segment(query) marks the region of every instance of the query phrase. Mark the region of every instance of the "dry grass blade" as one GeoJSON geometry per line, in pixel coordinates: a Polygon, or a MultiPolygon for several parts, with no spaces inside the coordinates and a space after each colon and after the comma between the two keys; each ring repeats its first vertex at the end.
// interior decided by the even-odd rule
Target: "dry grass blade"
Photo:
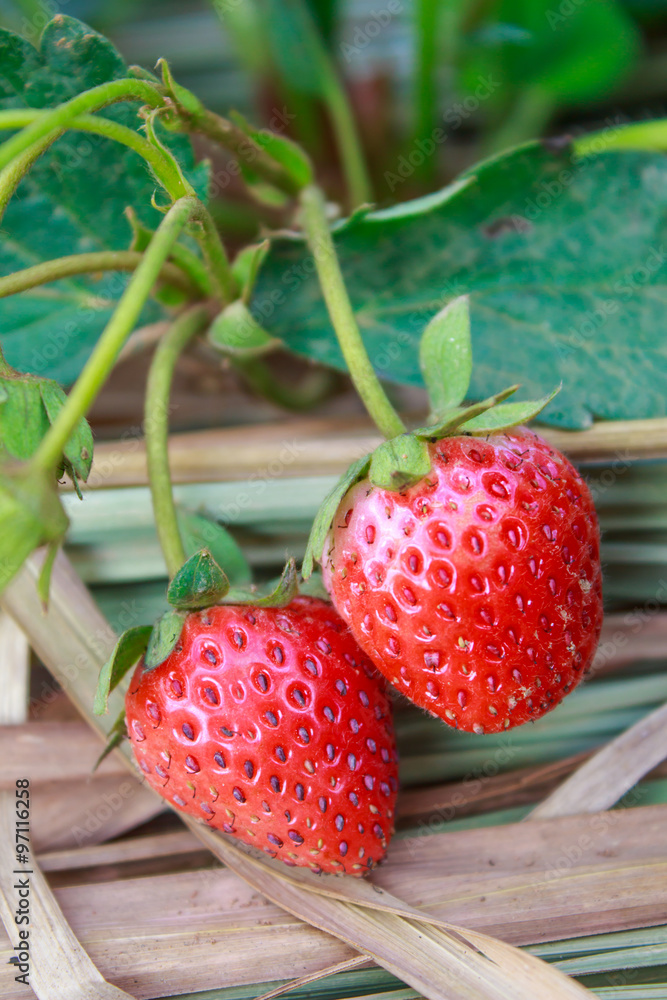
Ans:
{"type": "MultiPolygon", "coordinates": [[[[100,740],[84,723],[63,721],[53,722],[31,722],[0,729],[0,790],[13,789],[16,776],[16,756],[21,760],[22,775],[28,778],[34,783],[48,783],[62,781],[83,781],[89,780],[100,751],[100,740]]],[[[107,758],[95,773],[97,777],[104,775],[126,775],[126,769],[118,758],[107,758]]]]}
{"type": "MultiPolygon", "coordinates": [[[[283,446],[286,440],[292,444],[296,457],[284,474],[291,476],[322,474],[339,475],[360,455],[375,449],[382,441],[372,424],[360,418],[308,418],[283,420],[262,427],[261,440],[254,426],[177,434],[170,439],[170,464],[174,483],[236,480],[245,478],[275,460],[276,445],[283,446]]],[[[602,421],[583,431],[566,431],[555,428],[540,428],[544,437],[577,461],[596,461],[616,458],[621,451],[629,459],[667,456],[667,418],[631,421],[602,421]]],[[[145,449],[134,440],[101,442],[96,445],[94,462],[88,488],[147,484],[145,449]],[[100,471],[106,467],[112,468],[110,473],[100,471]]]]}
{"type": "MultiPolygon", "coordinates": [[[[306,891],[301,881],[278,876],[267,861],[251,857],[193,822],[190,826],[195,835],[243,879],[287,911],[373,957],[376,962],[432,1000],[534,1000],[535,995],[548,995],[554,1000],[569,1000],[590,995],[583,988],[539,959],[531,960],[529,969],[512,946],[493,941],[494,958],[489,958],[462,938],[465,932],[428,926],[419,912],[384,893],[384,907],[371,909],[368,900],[376,891],[370,886],[348,880],[344,899],[306,891]]],[[[82,643],[89,654],[68,689],[83,716],[94,725],[90,709],[96,675],[113,640],[110,628],[102,629],[104,639],[102,651],[91,647],[89,628],[101,618],[84,587],[63,556],[53,568],[49,627],[35,615],[37,599],[33,581],[37,570],[35,559],[17,576],[4,595],[5,603],[21,623],[48,667],[58,676],[63,670],[62,658],[55,662],[54,649],[60,654],[60,644],[53,641],[53,632],[65,642],[68,655],[80,657],[82,643]]]]}
{"type": "Polygon", "coordinates": [[[608,809],[613,805],[644,776],[667,757],[667,704],[642,719],[588,759],[578,770],[532,811],[526,819],[530,820],[551,818],[585,812],[597,812],[608,809]]]}
{"type": "Polygon", "coordinates": [[[317,972],[306,975],[282,985],[256,998],[256,1000],[271,1000],[304,986],[343,972],[349,971],[371,963],[372,959],[365,955],[359,955],[353,958],[327,967],[317,972]]]}
{"type": "Polygon", "coordinates": [[[258,891],[294,915],[364,951],[380,965],[431,1000],[533,1000],[537,996],[549,996],[551,1000],[571,1000],[591,996],[587,990],[552,967],[502,942],[430,918],[387,893],[359,880],[322,877],[320,887],[311,884],[314,877],[307,871],[284,874],[273,861],[262,858],[197,824],[188,821],[191,830],[228,866],[258,891]]]}
{"type": "Polygon", "coordinates": [[[0,610],[0,674],[3,680],[0,690],[0,726],[16,725],[25,721],[27,715],[30,650],[24,634],[10,616],[0,610]]]}
{"type": "Polygon", "coordinates": [[[30,939],[29,983],[39,1000],[132,1000],[130,995],[107,982],[102,976],[74,935],[38,867],[34,863],[17,875],[12,873],[16,866],[14,845],[15,841],[16,799],[12,793],[2,792],[0,796],[0,914],[11,941],[16,942],[17,928],[13,917],[19,899],[14,884],[19,878],[29,879],[30,899],[30,939]]]}

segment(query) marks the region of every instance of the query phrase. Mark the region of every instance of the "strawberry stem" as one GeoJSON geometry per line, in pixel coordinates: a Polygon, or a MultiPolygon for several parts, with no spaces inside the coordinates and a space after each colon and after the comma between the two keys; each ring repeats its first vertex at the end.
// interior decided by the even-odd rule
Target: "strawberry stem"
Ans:
{"type": "Polygon", "coordinates": [[[168,427],[169,401],[174,369],[179,356],[193,337],[203,330],[208,320],[207,310],[201,305],[190,309],[176,319],[158,345],[151,364],[147,381],[144,425],[148,474],[157,532],[169,574],[171,580],[182,566],[186,557],[179,529],[171,482],[168,453],[168,427]]]}
{"type": "Polygon", "coordinates": [[[372,366],[362,339],[345,284],[326,215],[324,198],[320,189],[314,185],[310,185],[301,192],[302,221],[314,260],[320,284],[331,321],[354,385],[368,412],[385,438],[392,438],[405,432],[406,428],[387,397],[372,366]]]}
{"type": "Polygon", "coordinates": [[[169,209],[152,238],[150,243],[90,357],[57,417],[44,437],[32,460],[35,469],[48,470],[57,468],[65,447],[80,418],[86,414],[115,363],[119,352],[132,330],[177,239],[197,203],[195,198],[187,197],[179,200],[169,209]]]}
{"type": "MultiPolygon", "coordinates": [[[[29,267],[0,278],[0,299],[5,297],[72,276],[103,271],[133,271],[142,260],[143,254],[135,250],[119,251],[111,250],[77,254],[54,259],[29,267]]],[[[165,263],[160,271],[159,280],[183,290],[193,296],[206,294],[206,290],[193,284],[181,268],[172,263],[165,263]]]]}

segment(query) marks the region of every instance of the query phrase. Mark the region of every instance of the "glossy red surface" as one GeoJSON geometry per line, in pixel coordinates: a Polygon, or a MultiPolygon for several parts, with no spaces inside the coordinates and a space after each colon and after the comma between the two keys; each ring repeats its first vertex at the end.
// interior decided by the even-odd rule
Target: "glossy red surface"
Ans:
{"type": "Polygon", "coordinates": [[[391,711],[382,681],[332,607],[324,601],[301,597],[282,609],[218,606],[188,615],[178,647],[162,665],[147,674],[139,663],[126,696],[127,725],[134,753],[148,783],[176,807],[292,865],[308,865],[311,869],[362,875],[382,859],[392,833],[397,786],[397,761],[391,711]]]}
{"type": "Polygon", "coordinates": [[[352,487],[339,507],[323,555],[325,581],[333,602],[366,653],[397,689],[420,706],[456,728],[478,732],[494,732],[535,719],[557,704],[579,681],[593,659],[602,620],[601,579],[598,524],[591,496],[581,477],[565,457],[532,432],[522,428],[485,438],[448,437],[430,446],[433,469],[426,479],[403,494],[372,488],[367,479],[352,487]]]}

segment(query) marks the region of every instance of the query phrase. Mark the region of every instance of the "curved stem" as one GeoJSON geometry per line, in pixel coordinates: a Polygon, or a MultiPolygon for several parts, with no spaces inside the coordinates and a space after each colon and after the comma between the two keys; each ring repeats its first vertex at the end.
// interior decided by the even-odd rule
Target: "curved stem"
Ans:
{"type": "Polygon", "coordinates": [[[633,123],[626,125],[615,126],[587,134],[575,139],[573,145],[576,154],[582,157],[599,154],[608,150],[621,149],[652,150],[662,151],[667,149],[667,119],[661,119],[653,121],[633,123]]]}
{"type": "Polygon", "coordinates": [[[353,208],[372,200],[372,188],[361,144],[357,125],[353,115],[347,95],[328,54],[323,50],[323,75],[324,93],[337,143],[351,204],[353,208]]]}
{"type": "MultiPolygon", "coordinates": [[[[101,271],[134,271],[141,261],[144,255],[137,251],[103,251],[65,256],[15,272],[0,279],[0,299],[45,284],[76,275],[101,271]]],[[[205,293],[205,290],[194,286],[180,268],[173,264],[165,263],[160,270],[159,279],[192,294],[205,293]]]]}
{"type": "Polygon", "coordinates": [[[337,375],[329,369],[318,369],[307,373],[298,384],[294,385],[279,381],[275,374],[262,358],[233,358],[232,366],[239,371],[252,391],[277,406],[295,412],[308,411],[328,397],[336,386],[337,375]]]}
{"type": "Polygon", "coordinates": [[[148,475],[157,532],[170,578],[173,578],[184,562],[186,557],[179,529],[171,482],[168,452],[168,431],[169,401],[174,369],[179,356],[192,338],[204,328],[208,320],[207,311],[202,307],[194,307],[177,318],[157,346],[148,375],[145,400],[144,426],[148,475]]]}
{"type": "Polygon", "coordinates": [[[95,348],[56,419],[41,442],[31,461],[36,469],[49,470],[56,467],[62,453],[79,419],[86,414],[115,363],[118,354],[139,316],[179,234],[196,206],[196,200],[188,197],[179,200],[171,207],[162,220],[108,323],[96,344],[95,348]]]}
{"type": "Polygon", "coordinates": [[[324,199],[320,189],[313,185],[304,189],[301,196],[302,220],[314,259],[321,287],[330,318],[355,387],[370,415],[384,436],[390,438],[405,432],[406,428],[387,397],[374,371],[364,345],[343,278],[326,216],[324,199]]]}
{"type": "MultiPolygon", "coordinates": [[[[184,183],[177,164],[171,154],[149,142],[137,132],[128,127],[106,118],[92,114],[76,116],[67,127],[72,130],[96,134],[117,142],[130,148],[144,159],[150,166],[158,180],[174,200],[193,193],[184,183]]],[[[0,112],[0,130],[27,126],[39,120],[50,112],[33,109],[13,109],[0,112]]],[[[47,145],[54,141],[61,133],[50,137],[47,145]]],[[[40,153],[48,146],[40,146],[40,153]]]]}
{"type": "Polygon", "coordinates": [[[138,79],[127,78],[108,82],[77,95],[68,101],[49,111],[5,142],[0,148],[0,169],[4,168],[12,161],[37,143],[46,139],[53,134],[57,135],[71,123],[78,115],[96,110],[113,103],[124,100],[140,100],[152,107],[162,107],[166,102],[155,86],[138,79]]]}
{"type": "Polygon", "coordinates": [[[185,127],[191,131],[204,135],[214,142],[233,153],[242,161],[251,165],[253,170],[265,181],[291,197],[298,195],[300,189],[287,170],[272,157],[251,137],[238,125],[208,110],[203,114],[184,117],[185,127]]]}
{"type": "Polygon", "coordinates": [[[238,293],[237,283],[232,272],[229,260],[217,229],[210,213],[204,204],[198,200],[192,218],[201,224],[203,229],[198,238],[221,299],[224,304],[228,304],[236,298],[238,293]]]}

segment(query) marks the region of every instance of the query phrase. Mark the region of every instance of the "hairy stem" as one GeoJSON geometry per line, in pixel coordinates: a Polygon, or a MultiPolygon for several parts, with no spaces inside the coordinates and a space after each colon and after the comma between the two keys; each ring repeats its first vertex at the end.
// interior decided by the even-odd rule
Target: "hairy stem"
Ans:
{"type": "MultiPolygon", "coordinates": [[[[68,128],[75,131],[81,131],[100,135],[132,149],[148,163],[156,177],[173,200],[192,194],[190,186],[185,184],[175,160],[169,152],[149,142],[136,131],[109,119],[91,114],[78,116],[69,122],[68,128]]],[[[27,126],[39,120],[50,113],[49,111],[30,109],[0,111],[0,130],[27,126]]],[[[38,144],[40,154],[62,133],[61,129],[57,134],[49,135],[46,145],[38,144]]]]}
{"type": "Polygon", "coordinates": [[[169,401],[174,369],[179,356],[193,337],[204,329],[208,319],[207,311],[202,307],[194,307],[177,318],[159,343],[150,366],[146,390],[144,424],[148,475],[157,532],[170,578],[174,576],[185,561],[185,553],[179,529],[171,482],[168,453],[168,429],[169,401]]]}
{"type": "MultiPolygon", "coordinates": [[[[39,264],[0,278],[0,299],[45,284],[76,275],[104,271],[134,271],[141,261],[144,255],[137,251],[103,251],[66,256],[39,264]]],[[[196,287],[178,266],[166,262],[161,268],[158,279],[192,294],[202,293],[206,291],[196,287]]]]}
{"type": "Polygon", "coordinates": [[[134,101],[139,100],[152,107],[162,107],[166,102],[155,86],[138,79],[127,78],[108,82],[77,95],[68,101],[47,112],[4,143],[0,148],[0,170],[5,167],[16,158],[36,144],[48,138],[52,133],[56,135],[70,126],[71,121],[79,115],[94,111],[113,103],[124,100],[134,101]]]}
{"type": "Polygon", "coordinates": [[[244,163],[251,167],[266,182],[291,197],[297,196],[300,189],[296,182],[287,171],[238,125],[207,110],[205,114],[185,119],[190,130],[206,136],[214,142],[233,153],[244,163]]]}
{"type": "Polygon", "coordinates": [[[202,202],[197,201],[192,217],[195,222],[201,223],[201,229],[197,237],[207,262],[218,293],[223,303],[228,304],[234,300],[238,293],[238,289],[227,254],[210,212],[202,202]]]}
{"type": "Polygon", "coordinates": [[[181,231],[198,203],[194,198],[187,197],[179,200],[169,209],[152,238],[117,307],[99,339],[94,350],[55,421],[43,439],[31,462],[36,469],[49,470],[56,467],[63,451],[80,418],[86,414],[115,363],[118,353],[135,325],[167,258],[181,231]]]}
{"type": "Polygon", "coordinates": [[[405,432],[406,428],[387,397],[374,371],[364,345],[343,278],[326,215],[323,195],[318,187],[311,185],[303,190],[301,197],[302,220],[315,262],[319,280],[330,318],[355,387],[374,422],[385,437],[390,438],[405,432]]]}

